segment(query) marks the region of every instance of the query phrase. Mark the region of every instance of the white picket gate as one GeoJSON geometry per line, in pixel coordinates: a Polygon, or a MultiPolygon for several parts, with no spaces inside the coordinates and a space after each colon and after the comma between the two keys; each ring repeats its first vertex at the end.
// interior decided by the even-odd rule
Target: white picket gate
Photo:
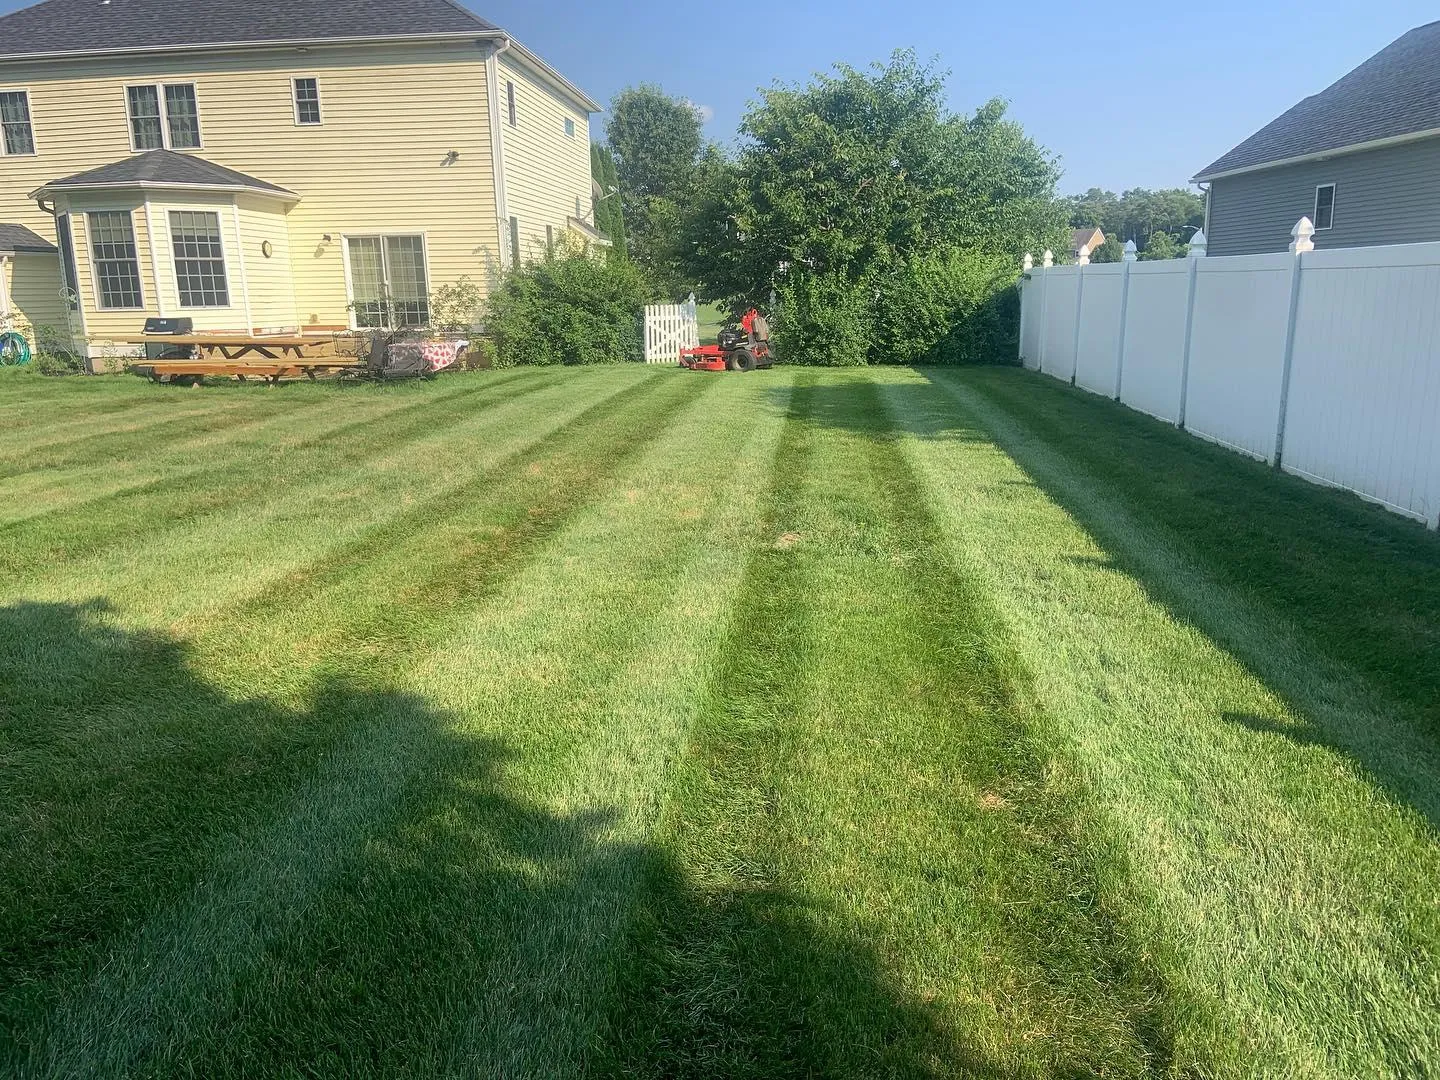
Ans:
{"type": "Polygon", "coordinates": [[[681,348],[694,348],[699,344],[696,300],[693,293],[686,303],[650,306],[645,307],[644,330],[645,337],[644,358],[646,363],[679,363],[681,348]]]}

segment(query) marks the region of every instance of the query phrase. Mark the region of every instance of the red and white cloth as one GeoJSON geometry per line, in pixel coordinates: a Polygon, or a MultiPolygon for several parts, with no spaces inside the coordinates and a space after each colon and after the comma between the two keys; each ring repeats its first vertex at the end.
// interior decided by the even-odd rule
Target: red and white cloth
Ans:
{"type": "Polygon", "coordinates": [[[429,371],[437,371],[453,364],[461,353],[467,349],[469,344],[467,339],[451,340],[401,341],[393,343],[389,346],[391,353],[407,359],[420,358],[429,371]]]}

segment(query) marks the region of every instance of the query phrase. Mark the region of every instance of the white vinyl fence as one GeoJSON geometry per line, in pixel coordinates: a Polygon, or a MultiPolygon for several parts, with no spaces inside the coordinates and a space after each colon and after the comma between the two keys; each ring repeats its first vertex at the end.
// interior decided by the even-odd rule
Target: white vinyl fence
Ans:
{"type": "Polygon", "coordinates": [[[1190,258],[1136,263],[1132,243],[1122,264],[1086,264],[1031,267],[1028,255],[1022,297],[1020,348],[1023,365],[1099,394],[1316,482],[1342,487],[1437,528],[1440,524],[1440,242],[1314,251],[1310,222],[1302,218],[1289,252],[1205,259],[1203,233],[1197,233],[1190,258]]]}
{"type": "Polygon", "coordinates": [[[696,300],[693,293],[684,304],[652,305],[645,307],[644,326],[644,358],[646,363],[678,363],[681,349],[698,347],[698,318],[696,300]]]}

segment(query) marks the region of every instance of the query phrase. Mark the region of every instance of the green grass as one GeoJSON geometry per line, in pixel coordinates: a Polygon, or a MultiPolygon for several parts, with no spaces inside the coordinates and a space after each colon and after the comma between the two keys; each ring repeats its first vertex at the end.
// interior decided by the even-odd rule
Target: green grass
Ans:
{"type": "Polygon", "coordinates": [[[130,379],[0,378],[0,1074],[23,1076],[1424,1077],[1440,1067],[1440,541],[1412,523],[1242,459],[1091,396],[1015,369],[769,372],[717,377],[642,368],[469,373],[418,385],[161,388],[130,379]]]}

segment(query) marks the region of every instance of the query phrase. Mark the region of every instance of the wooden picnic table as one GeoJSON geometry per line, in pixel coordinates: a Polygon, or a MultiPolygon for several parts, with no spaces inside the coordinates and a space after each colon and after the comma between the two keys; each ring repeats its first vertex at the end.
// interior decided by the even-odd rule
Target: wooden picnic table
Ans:
{"type": "Polygon", "coordinates": [[[303,376],[313,380],[318,373],[346,370],[361,366],[363,362],[356,357],[336,356],[334,335],[272,334],[254,334],[200,331],[187,334],[137,334],[128,340],[134,344],[191,347],[200,355],[192,360],[177,358],[146,360],[133,364],[131,369],[156,381],[213,376],[233,376],[243,381],[252,376],[274,382],[286,376],[303,376]]]}
{"type": "Polygon", "coordinates": [[[203,359],[231,361],[243,360],[253,354],[263,359],[273,361],[289,357],[297,360],[316,355],[321,349],[334,353],[334,336],[304,335],[259,335],[236,333],[210,333],[201,332],[188,334],[136,334],[133,343],[194,347],[203,359]]]}

